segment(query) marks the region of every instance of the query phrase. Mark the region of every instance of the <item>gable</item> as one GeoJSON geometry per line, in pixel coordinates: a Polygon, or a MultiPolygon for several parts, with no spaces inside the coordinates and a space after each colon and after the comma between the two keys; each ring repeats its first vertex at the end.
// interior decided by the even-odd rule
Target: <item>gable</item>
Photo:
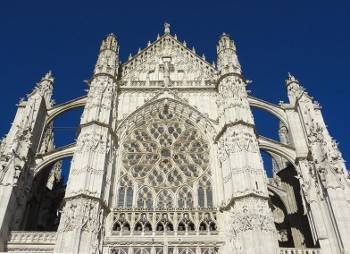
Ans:
{"type": "Polygon", "coordinates": [[[121,76],[122,82],[121,86],[124,87],[155,88],[167,86],[170,87],[214,87],[216,72],[215,68],[208,63],[204,58],[200,57],[194,52],[189,49],[175,38],[169,34],[165,34],[152,44],[151,44],[145,49],[137,54],[122,65],[122,72],[121,76]]]}

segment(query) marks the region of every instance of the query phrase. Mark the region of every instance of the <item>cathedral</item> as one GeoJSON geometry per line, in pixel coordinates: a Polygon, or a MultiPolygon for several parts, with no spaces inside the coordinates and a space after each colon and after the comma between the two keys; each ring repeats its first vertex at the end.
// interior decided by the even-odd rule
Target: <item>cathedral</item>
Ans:
{"type": "Polygon", "coordinates": [[[275,104],[251,96],[247,90],[250,82],[244,78],[234,41],[225,33],[217,41],[217,61],[211,64],[171,33],[170,26],[166,22],[163,33],[123,63],[119,57],[119,44],[115,35],[110,34],[102,41],[94,70],[89,81],[86,95],[61,104],[53,103],[54,78],[50,72],[43,76],[31,93],[19,102],[17,112],[8,134],[1,140],[0,151],[0,252],[137,254],[350,254],[350,178],[341,154],[323,119],[320,105],[307,92],[300,82],[291,73],[286,77],[285,86],[289,101],[275,104]],[[53,123],[56,117],[76,108],[83,109],[74,143],[59,147],[55,147],[53,123]],[[263,110],[278,120],[278,140],[264,137],[255,126],[252,108],[263,110]],[[267,176],[261,152],[268,153],[272,162],[272,176],[267,176]],[[67,180],[63,179],[62,160],[71,158],[67,180]]]}

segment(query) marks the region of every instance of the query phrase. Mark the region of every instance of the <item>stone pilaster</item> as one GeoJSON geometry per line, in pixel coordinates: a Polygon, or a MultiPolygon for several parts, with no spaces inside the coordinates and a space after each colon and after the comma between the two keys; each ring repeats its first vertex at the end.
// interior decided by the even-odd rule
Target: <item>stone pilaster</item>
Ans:
{"type": "Polygon", "coordinates": [[[343,212],[350,210],[350,200],[349,196],[350,190],[349,174],[345,166],[344,161],[335,141],[331,137],[324,122],[321,112],[319,104],[310,97],[295,77],[290,74],[286,82],[290,103],[298,112],[304,131],[310,154],[310,160],[308,171],[302,171],[303,189],[312,216],[315,224],[315,232],[319,239],[322,248],[328,253],[350,253],[350,241],[348,236],[350,235],[350,214],[343,212]],[[325,229],[318,224],[323,224],[325,229]]]}
{"type": "Polygon", "coordinates": [[[220,74],[218,85],[218,97],[219,119],[221,130],[217,138],[220,162],[223,176],[224,190],[224,196],[222,201],[222,207],[225,224],[226,243],[223,249],[223,253],[243,253],[247,254],[266,253],[277,253],[278,243],[272,213],[268,204],[267,178],[264,170],[256,136],[254,122],[250,108],[246,88],[246,82],[242,75],[240,64],[239,64],[234,43],[225,33],[220,39],[218,47],[218,67],[220,74]]]}
{"type": "Polygon", "coordinates": [[[40,141],[40,137],[43,132],[47,108],[51,107],[51,98],[54,80],[50,71],[40,80],[31,94],[29,94],[27,100],[21,100],[18,105],[18,109],[13,123],[9,132],[2,142],[0,148],[0,233],[0,251],[4,250],[10,228],[16,229],[20,223],[21,214],[23,214],[25,208],[28,191],[32,182],[32,172],[30,172],[30,166],[33,161],[33,157],[38,148],[40,141]]]}
{"type": "Polygon", "coordinates": [[[81,120],[81,130],[77,140],[77,147],[72,160],[70,174],[65,197],[65,205],[58,231],[58,236],[55,248],[55,253],[98,253],[102,248],[101,243],[103,235],[103,222],[106,214],[109,200],[110,180],[110,172],[112,167],[114,150],[116,143],[113,130],[113,123],[115,119],[117,91],[116,79],[119,61],[118,56],[119,47],[116,39],[114,35],[109,35],[102,43],[93,78],[90,83],[90,88],[88,94],[88,99],[81,120]]]}

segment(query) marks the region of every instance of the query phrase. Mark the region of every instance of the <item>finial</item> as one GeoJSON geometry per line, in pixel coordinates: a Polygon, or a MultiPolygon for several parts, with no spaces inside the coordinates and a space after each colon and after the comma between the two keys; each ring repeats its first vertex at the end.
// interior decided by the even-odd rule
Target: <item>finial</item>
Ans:
{"type": "Polygon", "coordinates": [[[298,81],[289,71],[288,73],[288,78],[287,82],[298,82],[298,81]]]}
{"type": "Polygon", "coordinates": [[[187,45],[186,41],[183,41],[183,46],[187,47],[187,45]]]}
{"type": "Polygon", "coordinates": [[[157,34],[157,40],[161,37],[159,36],[161,35],[157,34]]]}
{"type": "Polygon", "coordinates": [[[205,54],[202,54],[203,61],[204,60],[206,60],[205,54]]]}
{"type": "Polygon", "coordinates": [[[177,41],[177,35],[175,33],[174,37],[177,41]]]}
{"type": "Polygon", "coordinates": [[[54,77],[52,76],[52,72],[50,69],[41,79],[41,81],[47,80],[53,82],[54,81],[54,77]]]}
{"type": "Polygon", "coordinates": [[[131,52],[128,57],[128,59],[129,61],[132,57],[131,52]]]}
{"type": "Polygon", "coordinates": [[[141,48],[138,48],[138,53],[142,52],[141,51],[141,48]]]}
{"type": "Polygon", "coordinates": [[[194,53],[196,53],[195,47],[192,47],[193,54],[194,53]]]}
{"type": "Polygon", "coordinates": [[[221,36],[222,37],[228,37],[229,39],[229,35],[224,32],[223,32],[221,36]]]}
{"type": "Polygon", "coordinates": [[[150,43],[152,42],[148,41],[147,46],[148,47],[152,44],[150,43]]]}
{"type": "Polygon", "coordinates": [[[166,22],[164,24],[164,34],[170,34],[170,24],[166,22]]]}

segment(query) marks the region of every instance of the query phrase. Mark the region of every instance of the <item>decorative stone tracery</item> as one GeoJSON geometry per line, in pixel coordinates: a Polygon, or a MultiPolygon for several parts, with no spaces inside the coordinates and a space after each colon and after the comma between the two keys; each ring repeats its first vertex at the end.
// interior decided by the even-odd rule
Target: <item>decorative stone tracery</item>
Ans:
{"type": "Polygon", "coordinates": [[[158,209],[179,207],[186,208],[194,207],[194,195],[200,195],[199,202],[197,205],[204,207],[212,206],[212,193],[210,181],[209,159],[209,146],[205,137],[197,126],[191,121],[182,117],[172,110],[167,103],[160,103],[157,108],[150,113],[148,121],[141,121],[131,130],[123,143],[122,159],[123,167],[123,172],[138,183],[139,189],[137,192],[137,205],[146,208],[157,207],[158,209]],[[193,189],[194,183],[198,190],[193,189]]]}

